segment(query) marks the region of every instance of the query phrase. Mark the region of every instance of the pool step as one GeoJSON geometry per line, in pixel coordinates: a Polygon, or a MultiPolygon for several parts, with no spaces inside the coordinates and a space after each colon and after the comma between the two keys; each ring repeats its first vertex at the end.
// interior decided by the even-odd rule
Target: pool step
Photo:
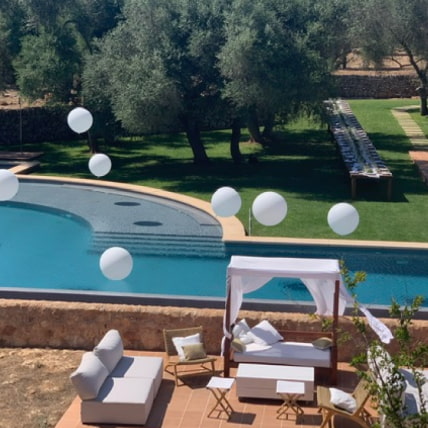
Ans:
{"type": "Polygon", "coordinates": [[[91,251],[96,253],[100,253],[113,246],[119,246],[125,248],[131,253],[137,255],[151,255],[172,256],[195,257],[204,257],[225,258],[225,251],[224,244],[218,236],[187,236],[124,233],[96,232],[93,236],[91,251]]]}

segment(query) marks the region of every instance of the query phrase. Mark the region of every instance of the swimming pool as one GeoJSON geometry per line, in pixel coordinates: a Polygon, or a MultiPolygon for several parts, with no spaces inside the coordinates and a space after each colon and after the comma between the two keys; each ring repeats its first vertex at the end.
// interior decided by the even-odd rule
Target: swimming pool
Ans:
{"type": "MultiPolygon", "coordinates": [[[[367,274],[367,281],[357,289],[360,302],[373,305],[389,305],[393,297],[403,304],[418,294],[425,295],[428,285],[428,250],[412,249],[407,250],[357,247],[284,244],[280,245],[260,244],[231,244],[224,246],[220,234],[209,235],[211,245],[215,246],[214,255],[203,257],[199,248],[197,257],[172,255],[148,254],[145,239],[132,245],[134,267],[129,277],[120,281],[111,281],[104,277],[99,268],[99,258],[102,251],[108,247],[108,241],[104,242],[105,247],[95,246],[93,229],[89,222],[80,217],[65,211],[24,203],[2,203],[0,207],[0,285],[2,290],[17,289],[59,291],[69,293],[90,293],[104,295],[138,296],[145,295],[185,299],[198,298],[222,302],[224,298],[226,270],[231,254],[287,257],[342,258],[351,271],[364,270],[367,274]]],[[[282,301],[287,300],[299,302],[313,301],[300,280],[274,279],[269,284],[246,298],[267,301],[282,301]]],[[[181,249],[197,245],[184,234],[176,238],[181,249]]],[[[156,228],[153,219],[140,221],[147,227],[156,228]]],[[[171,253],[171,242],[164,244],[164,253],[171,253]]],[[[123,208],[132,206],[122,201],[123,208]]],[[[162,253],[162,249],[157,248],[157,253],[162,253]]]]}

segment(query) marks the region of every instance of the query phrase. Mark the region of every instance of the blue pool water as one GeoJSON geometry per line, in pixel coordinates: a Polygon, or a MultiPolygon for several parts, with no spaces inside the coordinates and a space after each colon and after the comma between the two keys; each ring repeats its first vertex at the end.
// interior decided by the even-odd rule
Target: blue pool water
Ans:
{"type": "MultiPolygon", "coordinates": [[[[104,277],[99,268],[100,252],[91,251],[91,229],[88,224],[74,216],[55,210],[28,209],[14,206],[0,206],[0,287],[14,288],[51,289],[105,292],[138,293],[160,295],[197,296],[224,298],[226,269],[230,259],[230,254],[293,257],[337,258],[345,260],[346,266],[352,271],[362,270],[367,272],[367,281],[358,288],[359,301],[368,304],[390,305],[392,297],[404,304],[417,295],[425,295],[428,288],[428,250],[391,250],[360,248],[283,245],[279,246],[257,245],[226,248],[225,257],[212,258],[168,257],[133,255],[134,267],[131,274],[123,281],[111,281],[104,277]]],[[[312,300],[300,280],[274,279],[268,284],[246,298],[304,301],[312,300]]]]}

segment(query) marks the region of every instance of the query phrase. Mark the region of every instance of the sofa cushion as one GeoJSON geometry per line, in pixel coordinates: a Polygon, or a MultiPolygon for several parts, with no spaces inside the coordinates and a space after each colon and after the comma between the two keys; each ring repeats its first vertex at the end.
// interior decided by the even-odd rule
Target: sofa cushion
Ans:
{"type": "Polygon", "coordinates": [[[262,345],[271,345],[284,339],[279,332],[266,320],[263,320],[251,329],[247,334],[247,335],[251,337],[255,343],[262,345]]]}
{"type": "Polygon", "coordinates": [[[120,335],[118,331],[112,329],[107,332],[98,344],[94,349],[95,354],[102,362],[110,373],[113,370],[123,355],[123,343],[120,335]]]}
{"type": "Polygon", "coordinates": [[[237,338],[235,338],[231,343],[231,348],[236,352],[243,352],[246,350],[246,346],[247,346],[241,339],[237,338]]]}
{"type": "Polygon", "coordinates": [[[332,347],[333,343],[331,338],[327,337],[320,337],[312,342],[312,344],[315,348],[323,350],[332,347]]]}
{"type": "Polygon", "coordinates": [[[92,399],[96,397],[102,385],[106,379],[109,373],[108,370],[97,356],[91,352],[87,352],[83,354],[79,367],[69,376],[79,396],[83,400],[92,399]]]}
{"type": "Polygon", "coordinates": [[[155,389],[153,383],[153,379],[145,378],[116,378],[108,377],[100,390],[98,396],[92,400],[81,401],[81,418],[83,423],[126,425],[124,424],[144,425],[149,417],[155,395],[155,389]]]}
{"type": "Polygon", "coordinates": [[[116,366],[114,370],[110,373],[110,377],[141,378],[148,378],[154,380],[155,392],[157,392],[161,384],[163,372],[163,363],[164,361],[162,357],[150,356],[128,356],[124,355],[116,366]]]}

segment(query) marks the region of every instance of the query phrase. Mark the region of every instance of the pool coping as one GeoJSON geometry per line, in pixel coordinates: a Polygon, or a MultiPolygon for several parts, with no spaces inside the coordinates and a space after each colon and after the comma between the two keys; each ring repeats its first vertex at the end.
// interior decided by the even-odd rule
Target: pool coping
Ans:
{"type": "MultiPolygon", "coordinates": [[[[353,247],[363,247],[397,249],[421,249],[428,250],[428,243],[388,241],[377,241],[338,239],[318,239],[277,237],[247,236],[243,224],[235,217],[218,217],[213,210],[210,203],[190,196],[140,185],[89,179],[73,178],[52,176],[18,175],[19,180],[46,183],[73,184],[83,186],[99,187],[119,191],[124,191],[144,195],[152,196],[181,203],[202,211],[211,216],[219,223],[222,229],[222,239],[225,244],[244,244],[253,243],[279,245],[285,244],[338,246],[353,247]]],[[[184,306],[200,308],[224,308],[224,298],[189,296],[174,296],[162,297],[155,295],[135,293],[89,292],[70,290],[37,289],[15,288],[1,287],[0,292],[0,298],[75,301],[99,303],[111,303],[134,304],[162,306],[184,306]]],[[[261,311],[283,311],[313,313],[315,307],[313,302],[262,300],[244,301],[243,309],[261,311]]],[[[370,305],[366,305],[375,316],[388,316],[389,305],[370,305]]],[[[417,319],[428,319],[428,308],[422,308],[417,319]]],[[[351,308],[347,310],[348,314],[351,308]]]]}
{"type": "Polygon", "coordinates": [[[18,175],[19,180],[54,183],[61,183],[76,184],[84,186],[100,187],[108,189],[114,189],[120,191],[128,191],[134,193],[153,196],[178,202],[185,204],[205,212],[214,218],[220,223],[223,232],[222,237],[223,241],[233,243],[250,243],[285,244],[311,244],[333,246],[338,246],[381,247],[391,249],[428,249],[428,243],[418,242],[390,241],[376,241],[341,239],[323,239],[279,237],[251,236],[247,235],[244,227],[237,217],[220,217],[216,215],[212,208],[210,203],[190,196],[147,186],[90,179],[73,178],[52,176],[22,175],[18,175]]]}

